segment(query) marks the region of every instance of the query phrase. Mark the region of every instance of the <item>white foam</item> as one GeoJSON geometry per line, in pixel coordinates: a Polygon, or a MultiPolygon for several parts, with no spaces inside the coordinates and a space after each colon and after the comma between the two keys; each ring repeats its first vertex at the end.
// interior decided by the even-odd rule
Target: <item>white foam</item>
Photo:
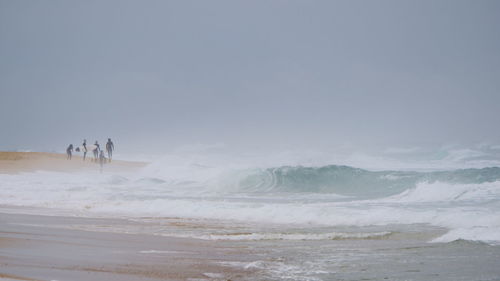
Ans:
{"type": "Polygon", "coordinates": [[[276,280],[289,280],[318,281],[323,280],[312,275],[330,273],[325,271],[318,269],[316,265],[310,264],[304,264],[300,267],[295,265],[287,264],[282,261],[269,261],[257,260],[250,262],[219,262],[219,264],[226,266],[240,268],[247,270],[263,270],[270,276],[265,279],[276,280]]]}
{"type": "MultiPolygon", "coordinates": [[[[88,215],[99,215],[141,217],[145,216],[220,219],[226,219],[258,224],[264,223],[295,224],[325,226],[350,225],[355,226],[423,223],[450,228],[450,233],[434,241],[446,241],[458,239],[489,241],[500,241],[498,236],[500,225],[500,182],[475,184],[423,183],[414,188],[392,197],[373,200],[357,201],[353,199],[322,196],[312,196],[308,194],[267,194],[251,197],[244,194],[226,194],[199,184],[181,184],[158,180],[141,180],[144,174],[134,175],[112,175],[95,173],[69,174],[50,172],[37,172],[12,175],[0,174],[0,204],[7,205],[65,209],[88,215]]],[[[314,239],[314,236],[303,237],[294,234],[271,237],[254,234],[234,239],[314,239]]],[[[200,179],[206,179],[207,175],[200,172],[200,179]]],[[[201,172],[212,168],[200,167],[201,172]]]]}
{"type": "Polygon", "coordinates": [[[500,245],[500,226],[490,227],[478,227],[460,228],[452,229],[447,233],[437,238],[432,240],[432,242],[450,242],[462,239],[466,240],[475,241],[480,241],[496,245],[500,245]]]}
{"type": "Polygon", "coordinates": [[[210,278],[224,278],[224,274],[216,273],[206,272],[208,273],[204,273],[202,274],[210,278]]]}
{"type": "Polygon", "coordinates": [[[247,240],[329,240],[352,239],[379,239],[387,236],[391,234],[391,232],[358,233],[341,233],[335,232],[333,233],[254,233],[232,234],[233,233],[225,234],[214,234],[199,236],[195,237],[198,238],[208,240],[232,240],[236,241],[247,240]]]}
{"type": "Polygon", "coordinates": [[[139,252],[139,253],[144,254],[173,254],[184,253],[181,251],[177,251],[167,250],[169,251],[161,250],[144,250],[139,252]]]}
{"type": "Polygon", "coordinates": [[[429,183],[425,182],[417,184],[416,188],[409,189],[398,195],[388,198],[387,201],[411,203],[420,202],[435,202],[444,201],[448,202],[455,201],[481,201],[500,198],[500,181],[496,182],[477,184],[454,184],[438,182],[434,183],[429,183]]]}

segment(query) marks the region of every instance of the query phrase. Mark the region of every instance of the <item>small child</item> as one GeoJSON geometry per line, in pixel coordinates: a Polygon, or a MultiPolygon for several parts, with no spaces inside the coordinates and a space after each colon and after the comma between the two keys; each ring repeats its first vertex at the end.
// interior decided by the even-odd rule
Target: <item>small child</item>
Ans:
{"type": "Polygon", "coordinates": [[[104,152],[105,151],[101,150],[100,149],[99,156],[100,172],[102,173],[104,163],[106,162],[106,158],[104,154],[104,152]]]}

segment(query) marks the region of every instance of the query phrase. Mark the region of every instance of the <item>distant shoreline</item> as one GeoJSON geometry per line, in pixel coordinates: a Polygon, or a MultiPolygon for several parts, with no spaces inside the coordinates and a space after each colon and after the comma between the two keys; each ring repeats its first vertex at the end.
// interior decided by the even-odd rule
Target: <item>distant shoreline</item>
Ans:
{"type": "MultiPolygon", "coordinates": [[[[83,153],[74,153],[72,159],[73,160],[67,160],[66,154],[41,152],[18,152],[0,151],[0,173],[7,174],[14,174],[22,172],[48,171],[63,172],[69,172],[90,171],[99,170],[99,165],[95,162],[92,161],[93,157],[91,153],[87,153],[86,161],[82,160],[83,153]]],[[[104,167],[104,171],[120,171],[124,172],[138,170],[148,165],[148,162],[143,162],[116,160],[112,160],[111,162],[107,162],[104,167]]]]}

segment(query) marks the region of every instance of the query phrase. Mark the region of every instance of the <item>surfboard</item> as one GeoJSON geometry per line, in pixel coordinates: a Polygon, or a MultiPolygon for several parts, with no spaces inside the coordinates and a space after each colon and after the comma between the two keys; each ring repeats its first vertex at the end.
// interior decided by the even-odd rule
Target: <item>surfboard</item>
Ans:
{"type": "MultiPolygon", "coordinates": [[[[97,146],[95,145],[88,145],[90,144],[86,145],[87,150],[86,152],[91,152],[97,148],[97,146]]],[[[85,152],[85,148],[84,146],[79,146],[75,148],[75,151],[85,152]]]]}

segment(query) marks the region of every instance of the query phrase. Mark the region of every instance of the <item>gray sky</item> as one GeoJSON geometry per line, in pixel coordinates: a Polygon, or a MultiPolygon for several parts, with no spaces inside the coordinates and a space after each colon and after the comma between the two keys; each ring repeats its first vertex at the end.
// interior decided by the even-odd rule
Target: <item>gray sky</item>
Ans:
{"type": "Polygon", "coordinates": [[[82,139],[104,141],[108,136],[128,148],[177,146],[186,143],[224,143],[230,146],[279,147],[333,146],[342,144],[404,146],[452,143],[500,142],[500,1],[198,1],[0,1],[0,149],[28,148],[38,150],[62,149],[69,143],[80,143],[82,139]]]}

